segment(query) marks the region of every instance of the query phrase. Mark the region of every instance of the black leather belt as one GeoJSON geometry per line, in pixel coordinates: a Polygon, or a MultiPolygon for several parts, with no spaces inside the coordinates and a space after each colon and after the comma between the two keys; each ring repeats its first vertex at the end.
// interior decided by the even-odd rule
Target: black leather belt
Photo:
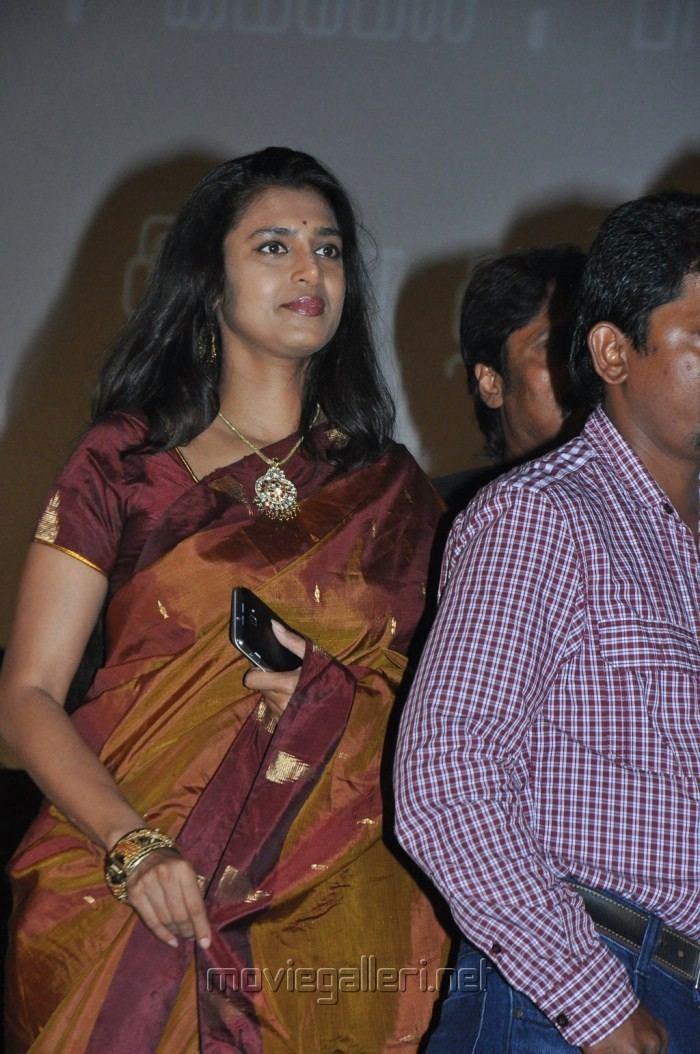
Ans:
{"type": "MultiPolygon", "coordinates": [[[[602,933],[620,942],[635,952],[640,951],[647,925],[652,915],[636,907],[620,903],[603,893],[569,880],[569,885],[581,896],[588,912],[597,929],[602,933]]],[[[686,937],[663,923],[659,930],[651,961],[693,984],[696,988],[700,988],[700,943],[686,937]]]]}

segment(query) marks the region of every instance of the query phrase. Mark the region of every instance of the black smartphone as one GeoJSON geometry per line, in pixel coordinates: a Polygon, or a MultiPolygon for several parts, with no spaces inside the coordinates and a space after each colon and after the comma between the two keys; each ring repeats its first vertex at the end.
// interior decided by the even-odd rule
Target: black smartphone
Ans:
{"type": "Polygon", "coordinates": [[[237,587],[233,589],[230,625],[230,639],[234,646],[260,669],[267,671],[281,672],[295,669],[302,665],[302,659],[279,643],[274,634],[271,623],[272,618],[286,627],[285,622],[253,592],[245,587],[237,587]]]}

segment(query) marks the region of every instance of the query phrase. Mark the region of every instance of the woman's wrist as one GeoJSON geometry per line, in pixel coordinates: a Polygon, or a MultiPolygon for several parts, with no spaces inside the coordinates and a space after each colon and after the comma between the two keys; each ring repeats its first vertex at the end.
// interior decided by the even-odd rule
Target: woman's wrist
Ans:
{"type": "Polygon", "coordinates": [[[177,848],[173,840],[155,828],[140,827],[124,834],[107,852],[105,856],[104,876],[107,887],[117,900],[126,901],[128,879],[144,860],[154,852],[165,849],[178,853],[177,848]]]}
{"type": "Polygon", "coordinates": [[[117,842],[131,832],[140,828],[145,828],[149,827],[149,823],[147,819],[134,810],[128,809],[118,823],[113,820],[111,825],[106,829],[104,835],[100,837],[99,841],[105,851],[110,852],[117,842]]]}

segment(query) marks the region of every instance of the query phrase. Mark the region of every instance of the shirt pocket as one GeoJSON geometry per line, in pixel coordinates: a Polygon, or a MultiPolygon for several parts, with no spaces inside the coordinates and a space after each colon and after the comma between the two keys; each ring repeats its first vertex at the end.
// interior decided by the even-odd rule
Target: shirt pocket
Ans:
{"type": "Polygon", "coordinates": [[[601,619],[598,624],[598,637],[601,656],[612,669],[628,670],[663,670],[683,672],[700,676],[700,642],[689,630],[672,624],[627,616],[623,618],[601,619]]]}
{"type": "Polygon", "coordinates": [[[624,618],[602,619],[597,627],[600,653],[608,672],[608,682],[612,695],[627,714],[625,725],[647,770],[674,772],[677,776],[691,777],[694,798],[700,793],[700,744],[700,642],[690,630],[670,623],[628,616],[624,618]]]}

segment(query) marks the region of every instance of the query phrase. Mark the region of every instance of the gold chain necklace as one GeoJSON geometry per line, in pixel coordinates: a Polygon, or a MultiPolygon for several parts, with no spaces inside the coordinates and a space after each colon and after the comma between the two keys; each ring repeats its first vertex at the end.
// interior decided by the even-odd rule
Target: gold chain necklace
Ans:
{"type": "Polygon", "coordinates": [[[299,448],[303,440],[303,435],[299,438],[284,458],[280,460],[268,457],[262,451],[237,429],[235,425],[219,410],[217,415],[229,429],[270,467],[255,481],[255,506],[270,519],[283,521],[293,519],[299,511],[296,485],[282,472],[282,467],[299,448]]]}

